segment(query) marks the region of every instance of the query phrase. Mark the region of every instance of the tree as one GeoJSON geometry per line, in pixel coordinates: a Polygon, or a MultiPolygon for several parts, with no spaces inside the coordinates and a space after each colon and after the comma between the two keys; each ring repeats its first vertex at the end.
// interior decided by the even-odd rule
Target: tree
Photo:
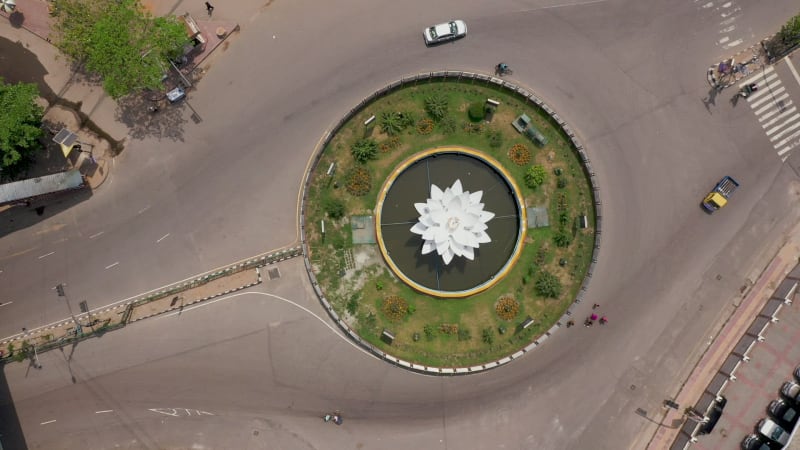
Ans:
{"type": "Polygon", "coordinates": [[[43,110],[36,102],[39,93],[36,85],[27,83],[7,84],[0,78],[0,132],[0,155],[2,159],[0,163],[0,170],[5,177],[12,177],[25,166],[26,162],[31,160],[36,151],[41,148],[39,140],[42,134],[41,125],[43,110]]]}
{"type": "Polygon", "coordinates": [[[527,186],[531,188],[535,188],[543,184],[546,175],[546,171],[542,165],[534,165],[529,168],[524,175],[524,179],[527,186]]]}
{"type": "Polygon", "coordinates": [[[141,5],[138,0],[100,0],[89,2],[78,0],[55,0],[54,7],[57,33],[56,46],[76,62],[85,65],[86,70],[99,75],[103,80],[104,90],[115,99],[144,88],[161,89],[163,76],[169,66],[168,60],[179,56],[188,40],[184,27],[175,17],[153,18],[141,5]]]}

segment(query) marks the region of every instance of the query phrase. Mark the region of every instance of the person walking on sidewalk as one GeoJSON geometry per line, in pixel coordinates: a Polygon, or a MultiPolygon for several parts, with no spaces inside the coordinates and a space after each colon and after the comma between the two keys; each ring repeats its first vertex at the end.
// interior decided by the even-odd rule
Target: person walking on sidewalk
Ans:
{"type": "Polygon", "coordinates": [[[214,6],[207,1],[206,0],[205,4],[207,11],[208,15],[211,16],[213,12],[214,8],[214,6]]]}

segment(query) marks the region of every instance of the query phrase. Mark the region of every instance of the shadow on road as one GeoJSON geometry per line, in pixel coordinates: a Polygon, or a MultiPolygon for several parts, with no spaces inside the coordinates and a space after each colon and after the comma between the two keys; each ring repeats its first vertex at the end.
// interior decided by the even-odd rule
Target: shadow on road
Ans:
{"type": "Polygon", "coordinates": [[[5,374],[5,367],[0,367],[0,443],[3,449],[13,449],[28,450],[27,445],[10,391],[5,374]]]}
{"type": "Polygon", "coordinates": [[[185,103],[170,104],[163,93],[145,92],[141,94],[134,94],[118,100],[117,119],[128,127],[130,136],[139,140],[148,137],[164,138],[176,141],[184,141],[183,127],[186,122],[184,116],[185,103]],[[158,108],[154,112],[153,108],[158,108]]]}
{"type": "Polygon", "coordinates": [[[88,188],[55,194],[51,197],[33,201],[30,205],[19,205],[7,207],[0,207],[0,238],[17,231],[37,224],[41,221],[73,207],[82,202],[89,199],[92,195],[92,191],[88,188]]]}

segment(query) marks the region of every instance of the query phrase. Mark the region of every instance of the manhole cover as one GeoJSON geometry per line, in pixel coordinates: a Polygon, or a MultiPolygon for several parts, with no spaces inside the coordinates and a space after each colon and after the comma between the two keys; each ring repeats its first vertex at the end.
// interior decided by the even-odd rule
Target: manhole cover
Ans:
{"type": "Polygon", "coordinates": [[[280,278],[280,273],[278,268],[268,269],[268,276],[270,280],[274,280],[275,279],[280,278]]]}

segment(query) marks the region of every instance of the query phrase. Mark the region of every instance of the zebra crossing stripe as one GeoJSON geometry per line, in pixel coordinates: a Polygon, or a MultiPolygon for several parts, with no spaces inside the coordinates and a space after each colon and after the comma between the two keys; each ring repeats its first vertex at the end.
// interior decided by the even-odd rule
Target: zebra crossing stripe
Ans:
{"type": "Polygon", "coordinates": [[[769,66],[759,73],[757,73],[739,84],[740,88],[757,81],[763,80],[767,75],[775,71],[774,70],[773,66],[769,66]]]}
{"type": "MultiPolygon", "coordinates": [[[[776,144],[775,148],[778,149],[777,148],[785,145],[792,139],[796,137],[800,136],[800,131],[795,132],[795,133],[781,141],[780,143],[776,144]]],[[[778,155],[781,156],[786,153],[793,148],[798,143],[793,143],[793,144],[783,149],[778,152],[778,155]]]]}
{"type": "MultiPolygon", "coordinates": [[[[761,124],[761,128],[765,129],[769,126],[798,110],[793,105],[792,107],[774,117],[773,119],[768,122],[761,124]]],[[[777,109],[768,113],[770,114],[764,114],[764,119],[759,119],[759,122],[781,110],[777,109]]]]}
{"type": "Polygon", "coordinates": [[[783,95],[774,99],[774,102],[769,103],[758,110],[754,112],[757,116],[759,115],[768,109],[773,107],[777,107],[777,104],[783,100],[787,99],[789,96],[788,92],[783,94],[783,95]]]}
{"type": "MultiPolygon", "coordinates": [[[[799,113],[784,121],[780,124],[769,130],[766,133],[768,137],[770,136],[778,130],[788,124],[800,117],[800,113],[799,113]]],[[[786,131],[792,129],[787,129],[783,131],[770,138],[771,141],[783,135],[786,131]]]]}
{"type": "MultiPolygon", "coordinates": [[[[799,127],[800,127],[800,122],[798,122],[785,129],[771,138],[770,137],[770,141],[774,141],[775,139],[779,138],[784,135],[784,134],[793,130],[799,127]]],[[[790,136],[786,139],[791,139],[793,136],[797,134],[797,132],[791,136],[790,136]]],[[[781,141],[782,142],[785,144],[785,142],[781,141]]]]}
{"type": "Polygon", "coordinates": [[[764,91],[763,98],[758,99],[750,103],[751,108],[755,109],[757,107],[782,93],[786,91],[785,86],[781,86],[778,88],[771,92],[764,91]]]}

